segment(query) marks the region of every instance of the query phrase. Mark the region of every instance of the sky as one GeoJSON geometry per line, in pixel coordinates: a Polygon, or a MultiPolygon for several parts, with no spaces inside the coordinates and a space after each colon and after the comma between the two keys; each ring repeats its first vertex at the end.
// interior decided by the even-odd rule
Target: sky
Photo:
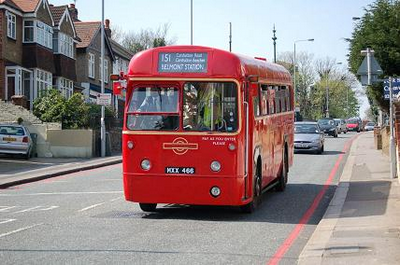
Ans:
{"type": "MultiPolygon", "coordinates": [[[[296,44],[296,52],[307,52],[313,54],[315,58],[331,57],[342,63],[341,67],[347,68],[348,43],[342,38],[350,38],[354,25],[353,17],[361,17],[365,13],[364,9],[374,2],[373,0],[193,0],[194,16],[194,44],[229,50],[229,22],[232,22],[232,52],[256,57],[264,57],[273,62],[272,28],[275,23],[277,40],[277,52],[293,51],[293,41],[314,38],[315,42],[300,42],[296,44]]],[[[125,32],[133,31],[137,32],[143,29],[156,29],[167,22],[170,26],[168,36],[174,39],[176,44],[190,44],[190,0],[105,0],[105,18],[110,19],[111,25],[117,25],[125,32]]],[[[76,0],[76,6],[79,12],[79,19],[83,21],[101,21],[101,0],[76,0]]],[[[73,0],[49,0],[50,4],[61,5],[73,3],[73,0]]],[[[368,106],[367,100],[363,97],[360,113],[362,117],[368,106]]]]}

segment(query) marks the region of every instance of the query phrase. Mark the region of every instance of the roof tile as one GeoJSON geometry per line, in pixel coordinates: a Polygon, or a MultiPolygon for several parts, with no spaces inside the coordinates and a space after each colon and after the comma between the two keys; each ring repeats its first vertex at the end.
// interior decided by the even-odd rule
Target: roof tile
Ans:
{"type": "Polygon", "coordinates": [[[11,0],[24,12],[34,12],[37,6],[41,0],[11,0]]]}
{"type": "Polygon", "coordinates": [[[68,7],[67,5],[62,5],[64,6],[50,6],[50,8],[53,18],[55,25],[59,25],[59,23],[64,13],[68,7]]]}
{"type": "Polygon", "coordinates": [[[89,46],[98,30],[99,30],[101,26],[101,22],[74,22],[77,35],[81,40],[81,42],[77,44],[77,48],[85,48],[89,46]]]}

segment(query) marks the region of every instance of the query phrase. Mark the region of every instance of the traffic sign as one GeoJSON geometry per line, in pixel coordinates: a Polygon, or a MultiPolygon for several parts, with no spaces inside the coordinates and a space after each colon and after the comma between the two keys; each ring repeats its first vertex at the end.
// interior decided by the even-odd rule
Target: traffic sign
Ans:
{"type": "Polygon", "coordinates": [[[110,106],[111,104],[111,93],[105,93],[101,94],[101,93],[97,95],[96,102],[97,105],[110,106]]]}
{"type": "MultiPolygon", "coordinates": [[[[392,89],[393,97],[396,98],[400,91],[400,78],[392,78],[392,89]]],[[[389,80],[387,79],[385,79],[384,82],[384,98],[385,100],[389,100],[390,98],[389,94],[390,94],[389,84],[389,80]]]]}

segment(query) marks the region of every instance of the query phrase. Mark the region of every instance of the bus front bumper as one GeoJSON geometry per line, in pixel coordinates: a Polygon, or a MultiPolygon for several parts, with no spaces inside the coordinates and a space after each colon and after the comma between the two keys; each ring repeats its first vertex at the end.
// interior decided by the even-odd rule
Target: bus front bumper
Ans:
{"type": "Polygon", "coordinates": [[[164,176],[138,175],[124,173],[124,191],[126,200],[134,202],[145,203],[167,203],[197,205],[215,205],[238,206],[249,203],[249,199],[244,200],[245,188],[245,178],[242,176],[237,177],[229,176],[164,176]],[[211,191],[212,187],[217,187],[221,190],[219,196],[212,196],[211,191]]]}

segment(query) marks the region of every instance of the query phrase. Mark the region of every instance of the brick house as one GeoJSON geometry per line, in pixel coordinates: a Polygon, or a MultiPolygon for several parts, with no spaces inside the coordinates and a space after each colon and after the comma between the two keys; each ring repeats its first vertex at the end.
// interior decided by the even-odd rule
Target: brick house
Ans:
{"type": "Polygon", "coordinates": [[[59,90],[68,99],[73,93],[77,91],[76,86],[74,89],[74,83],[77,79],[76,70],[76,44],[79,41],[72,18],[71,18],[68,6],[56,6],[50,5],[50,9],[54,19],[53,38],[54,61],[55,69],[55,73],[53,77],[53,86],[59,90]]]}
{"type": "MultiPolygon", "coordinates": [[[[80,86],[83,87],[83,93],[88,102],[95,102],[97,97],[101,92],[101,71],[102,67],[101,60],[101,22],[86,22],[76,21],[74,22],[77,34],[81,41],[77,46],[77,81],[80,86]]],[[[115,58],[109,39],[105,35],[105,58],[104,62],[105,72],[105,93],[112,93],[111,81],[110,83],[109,78],[112,71],[112,66],[115,58]]]]}
{"type": "Polygon", "coordinates": [[[28,108],[32,108],[33,100],[52,86],[60,88],[67,86],[69,90],[71,85],[70,81],[76,81],[76,71],[74,55],[77,40],[73,23],[71,21],[67,8],[55,8],[50,6],[47,0],[0,0],[0,18],[1,22],[0,35],[0,98],[6,101],[10,101],[15,96],[22,97],[25,99],[21,105],[28,108]],[[55,22],[51,8],[54,8],[54,15],[57,19],[55,22]],[[67,46],[67,52],[61,48],[67,46]],[[64,64],[69,66],[64,68],[64,64]],[[58,36],[63,36],[62,39],[58,36]]]}

